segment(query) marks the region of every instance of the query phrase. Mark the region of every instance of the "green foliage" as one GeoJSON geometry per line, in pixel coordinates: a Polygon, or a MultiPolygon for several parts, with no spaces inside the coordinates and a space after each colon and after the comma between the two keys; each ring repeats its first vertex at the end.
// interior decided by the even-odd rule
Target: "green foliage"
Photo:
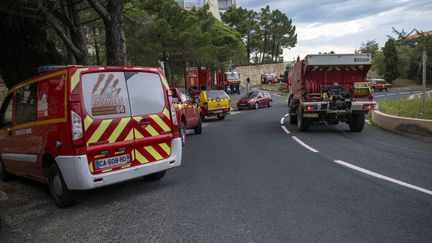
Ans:
{"type": "MultiPolygon", "coordinates": [[[[411,100],[405,99],[401,100],[385,100],[380,102],[379,106],[379,110],[384,113],[397,116],[415,118],[423,118],[421,113],[422,111],[422,99],[413,99],[411,100]]],[[[426,107],[426,115],[424,119],[432,120],[432,100],[427,98],[426,107]]]]}
{"type": "Polygon", "coordinates": [[[2,32],[0,36],[0,52],[2,56],[0,60],[0,75],[4,79],[5,83],[8,88],[36,74],[39,66],[50,64],[64,64],[63,58],[57,51],[54,44],[48,39],[47,30],[44,28],[45,22],[26,18],[2,14],[0,17],[0,28],[2,32]]]}
{"type": "Polygon", "coordinates": [[[383,52],[385,59],[385,64],[384,77],[387,81],[391,83],[392,82],[397,78],[399,77],[398,64],[398,55],[396,47],[395,40],[391,39],[389,39],[386,43],[383,52]]]}
{"type": "Polygon", "coordinates": [[[379,50],[379,44],[375,41],[377,40],[368,40],[370,41],[363,42],[358,50],[356,50],[356,53],[371,53],[373,59],[375,56],[379,50]]]}
{"type": "Polygon", "coordinates": [[[252,59],[254,63],[268,62],[276,62],[282,59],[283,48],[290,48],[295,46],[297,42],[297,35],[295,32],[296,29],[291,20],[283,13],[277,9],[272,11],[268,5],[264,8],[262,8],[260,13],[254,11],[241,8],[231,8],[222,16],[222,20],[237,30],[240,34],[243,42],[246,47],[247,57],[249,63],[252,59]]]}
{"type": "Polygon", "coordinates": [[[243,63],[246,55],[245,48],[241,41],[240,34],[230,27],[223,24],[214,18],[212,14],[208,11],[208,6],[198,9],[194,9],[187,11],[180,8],[175,1],[171,0],[164,1],[152,0],[140,1],[137,0],[128,2],[125,6],[127,47],[128,49],[129,61],[134,65],[157,65],[161,62],[164,63],[167,76],[170,80],[177,79],[187,66],[204,67],[215,69],[226,66],[229,62],[238,63],[243,63]]]}

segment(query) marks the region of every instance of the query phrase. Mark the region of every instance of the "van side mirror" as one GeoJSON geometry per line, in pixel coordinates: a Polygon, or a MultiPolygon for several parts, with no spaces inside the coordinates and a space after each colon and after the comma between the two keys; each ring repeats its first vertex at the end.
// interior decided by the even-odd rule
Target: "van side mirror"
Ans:
{"type": "Polygon", "coordinates": [[[194,103],[198,104],[200,101],[201,100],[197,97],[194,97],[194,103]]]}

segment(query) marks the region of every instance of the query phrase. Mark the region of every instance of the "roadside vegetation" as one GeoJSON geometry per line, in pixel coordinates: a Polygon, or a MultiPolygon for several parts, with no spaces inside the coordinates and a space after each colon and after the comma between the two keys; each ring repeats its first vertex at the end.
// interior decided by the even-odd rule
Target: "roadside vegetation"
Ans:
{"type": "MultiPolygon", "coordinates": [[[[427,77],[432,77],[432,34],[414,29],[410,32],[405,32],[405,30],[399,31],[393,28],[393,32],[395,36],[388,36],[389,38],[384,47],[380,47],[378,43],[374,40],[370,40],[362,43],[358,50],[355,51],[358,53],[372,53],[372,72],[371,76],[374,78],[382,78],[391,83],[395,80],[413,80],[416,84],[421,84],[421,77],[422,79],[420,64],[421,62],[423,49],[425,49],[428,57],[427,66],[427,77]]],[[[404,82],[399,82],[394,84],[397,85],[404,82]]]]}
{"type": "Polygon", "coordinates": [[[426,119],[432,120],[432,99],[426,99],[426,116],[423,118],[422,115],[422,99],[401,99],[399,100],[384,100],[379,103],[379,110],[386,114],[398,116],[411,118],[426,119]]]}

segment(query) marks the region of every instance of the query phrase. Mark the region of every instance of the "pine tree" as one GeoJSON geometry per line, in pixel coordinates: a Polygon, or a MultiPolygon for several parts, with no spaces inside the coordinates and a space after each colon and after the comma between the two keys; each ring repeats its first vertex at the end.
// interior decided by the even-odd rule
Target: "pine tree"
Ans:
{"type": "Polygon", "coordinates": [[[384,55],[385,59],[385,66],[384,77],[387,81],[391,83],[392,82],[397,78],[399,77],[398,64],[398,54],[396,48],[396,44],[394,39],[389,39],[386,43],[383,50],[384,55]]]}

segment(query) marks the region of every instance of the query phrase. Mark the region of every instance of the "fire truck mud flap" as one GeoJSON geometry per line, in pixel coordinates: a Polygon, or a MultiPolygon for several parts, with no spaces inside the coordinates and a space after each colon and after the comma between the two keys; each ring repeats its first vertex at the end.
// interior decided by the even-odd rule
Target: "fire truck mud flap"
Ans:
{"type": "Polygon", "coordinates": [[[96,175],[91,175],[88,165],[88,160],[86,155],[72,156],[57,156],[56,161],[61,171],[66,184],[69,190],[87,190],[117,183],[129,180],[180,166],[182,157],[182,146],[180,138],[176,138],[171,141],[171,155],[166,159],[161,160],[137,166],[96,175]]]}

